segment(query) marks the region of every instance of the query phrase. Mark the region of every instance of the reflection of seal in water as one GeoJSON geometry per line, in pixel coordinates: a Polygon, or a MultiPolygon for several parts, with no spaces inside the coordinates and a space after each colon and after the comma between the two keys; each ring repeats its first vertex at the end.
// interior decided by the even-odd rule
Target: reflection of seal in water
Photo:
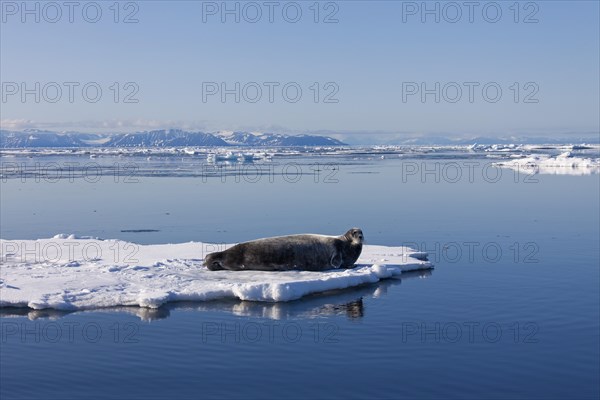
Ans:
{"type": "Polygon", "coordinates": [[[261,270],[268,271],[301,270],[318,271],[337,268],[349,268],[353,266],[362,251],[363,234],[361,229],[352,228],[343,235],[338,237],[310,234],[293,235],[261,239],[242,243],[233,246],[225,251],[208,254],[205,258],[204,263],[210,270],[261,270]]]}

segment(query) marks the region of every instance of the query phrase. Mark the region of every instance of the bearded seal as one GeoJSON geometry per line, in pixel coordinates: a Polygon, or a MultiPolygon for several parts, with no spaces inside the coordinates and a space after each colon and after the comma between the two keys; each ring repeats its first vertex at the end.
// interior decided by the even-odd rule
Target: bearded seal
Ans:
{"type": "Polygon", "coordinates": [[[358,228],[352,228],[343,235],[338,237],[312,234],[291,235],[254,240],[237,244],[224,251],[211,253],[205,257],[204,264],[210,271],[223,270],[241,271],[246,270],[279,271],[294,270],[319,271],[330,269],[345,268],[351,268],[361,254],[364,237],[362,230],[358,228]]]}

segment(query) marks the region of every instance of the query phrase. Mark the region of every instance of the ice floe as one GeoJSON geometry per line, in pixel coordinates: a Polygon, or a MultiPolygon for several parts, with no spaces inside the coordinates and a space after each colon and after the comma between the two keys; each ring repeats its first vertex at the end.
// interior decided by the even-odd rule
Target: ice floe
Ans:
{"type": "Polygon", "coordinates": [[[546,155],[546,154],[528,156],[495,163],[496,166],[508,168],[526,173],[533,173],[565,175],[582,175],[595,174],[600,172],[600,158],[587,158],[574,155],[568,151],[555,156],[546,155]]]}
{"type": "Polygon", "coordinates": [[[231,245],[194,242],[177,244],[143,245],[117,240],[105,240],[61,234],[49,239],[29,240],[0,240],[2,263],[0,271],[0,307],[28,307],[32,309],[78,310],[122,306],[135,306],[157,308],[166,303],[177,301],[200,301],[230,298],[263,302],[285,302],[315,293],[358,286],[398,276],[404,272],[431,269],[432,265],[426,258],[426,253],[415,251],[409,248],[365,245],[355,268],[321,272],[299,271],[273,272],[251,271],[210,271],[202,265],[204,254],[221,250],[231,245]]]}

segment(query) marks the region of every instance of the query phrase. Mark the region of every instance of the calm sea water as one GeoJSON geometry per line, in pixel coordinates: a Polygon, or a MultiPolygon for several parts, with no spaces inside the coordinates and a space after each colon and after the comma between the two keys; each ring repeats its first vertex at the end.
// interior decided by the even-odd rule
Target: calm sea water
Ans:
{"type": "MultiPolygon", "coordinates": [[[[1,183],[1,238],[32,239],[63,233],[122,239],[142,243],[174,243],[187,241],[234,242],[265,236],[304,232],[338,234],[355,225],[363,228],[368,244],[409,245],[428,251],[435,270],[369,286],[313,296],[285,304],[226,301],[170,304],[157,310],[126,308],[72,313],[2,309],[0,388],[1,399],[24,398],[216,398],[486,398],[599,398],[600,348],[600,176],[530,175],[489,167],[490,160],[469,154],[435,154],[416,156],[289,157],[274,160],[262,175],[253,174],[250,166],[239,176],[233,164],[224,170],[204,169],[204,175],[195,173],[203,160],[135,159],[137,169],[129,182],[101,167],[104,176],[64,179],[11,178],[1,183]],[[121,232],[151,229],[156,232],[121,232]]],[[[55,157],[42,162],[89,162],[80,157],[55,157]]],[[[100,165],[126,165],[121,159],[101,159],[100,165]]],[[[40,158],[24,160],[31,164],[40,158]]]]}

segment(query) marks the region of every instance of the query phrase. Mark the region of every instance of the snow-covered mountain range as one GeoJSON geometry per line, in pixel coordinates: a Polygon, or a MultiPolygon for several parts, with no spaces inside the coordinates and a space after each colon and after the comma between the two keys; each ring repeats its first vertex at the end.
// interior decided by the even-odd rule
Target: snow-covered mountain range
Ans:
{"type": "Polygon", "coordinates": [[[346,144],[331,137],[311,135],[289,135],[270,133],[230,132],[220,133],[211,133],[186,131],[178,129],[168,129],[129,133],[107,134],[94,134],[75,132],[56,132],[31,129],[22,131],[16,131],[0,130],[0,148],[60,147],[169,147],[192,146],[268,146],[272,147],[283,146],[342,146],[346,144]]]}

